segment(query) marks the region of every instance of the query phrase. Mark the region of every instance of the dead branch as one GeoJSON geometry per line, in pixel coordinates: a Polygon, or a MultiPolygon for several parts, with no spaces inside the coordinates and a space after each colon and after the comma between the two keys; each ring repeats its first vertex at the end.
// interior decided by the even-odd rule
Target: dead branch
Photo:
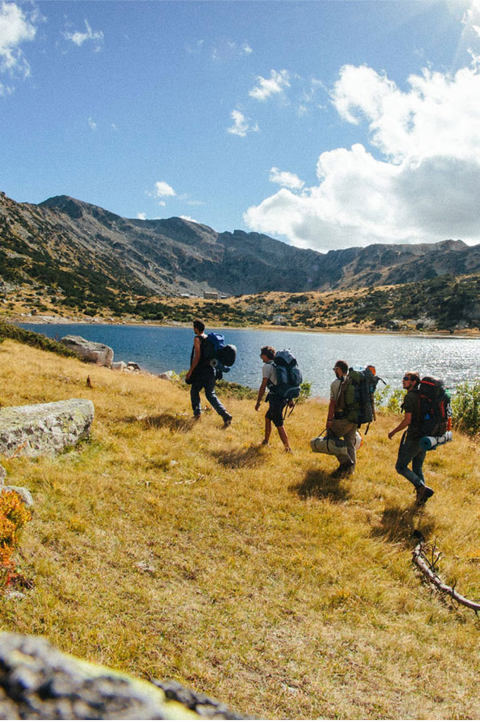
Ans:
{"type": "Polygon", "coordinates": [[[444,583],[435,571],[435,565],[440,557],[440,552],[436,557],[434,563],[430,564],[424,555],[425,547],[424,541],[422,539],[416,546],[412,555],[412,560],[426,578],[431,583],[443,593],[449,596],[457,602],[473,610],[477,613],[480,611],[480,603],[475,602],[459,594],[455,589],[457,582],[451,587],[444,583]]]}

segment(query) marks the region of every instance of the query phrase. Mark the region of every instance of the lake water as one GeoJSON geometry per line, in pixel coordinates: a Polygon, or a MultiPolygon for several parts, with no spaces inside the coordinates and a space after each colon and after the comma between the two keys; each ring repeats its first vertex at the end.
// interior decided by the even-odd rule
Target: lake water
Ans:
{"type": "MultiPolygon", "coordinates": [[[[277,349],[290,348],[297,359],[305,380],[311,382],[313,395],[327,396],[330,384],[334,377],[332,369],[336,359],[344,359],[352,366],[375,365],[378,375],[395,388],[401,388],[401,379],[405,371],[410,370],[442,378],[452,390],[461,381],[480,378],[480,339],[410,337],[397,335],[341,334],[242,329],[208,329],[217,330],[224,334],[227,342],[237,346],[237,362],[225,379],[257,388],[261,381],[261,362],[259,354],[261,346],[270,345],[277,349]]],[[[194,333],[190,328],[146,326],[85,324],[22,324],[21,327],[59,339],[68,334],[79,335],[88,340],[104,343],[114,349],[114,360],[135,361],[143,368],[156,374],[170,370],[179,372],[188,368],[194,333]]]]}

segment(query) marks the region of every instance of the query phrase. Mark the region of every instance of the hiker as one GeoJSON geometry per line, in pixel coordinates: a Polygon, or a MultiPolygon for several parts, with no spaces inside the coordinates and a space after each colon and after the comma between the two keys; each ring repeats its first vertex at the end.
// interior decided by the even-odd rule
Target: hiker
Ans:
{"type": "Polygon", "coordinates": [[[420,428],[420,410],[419,393],[420,375],[415,372],[405,372],[403,379],[403,387],[407,392],[404,398],[401,408],[404,413],[404,417],[400,424],[387,435],[390,440],[397,432],[405,430],[400,443],[396,465],[396,471],[412,483],[416,490],[417,503],[424,504],[434,493],[433,489],[425,485],[425,481],[422,468],[427,451],[421,448],[419,442],[422,435],[420,428]],[[411,468],[407,465],[411,464],[411,468]]]}
{"type": "Polygon", "coordinates": [[[265,415],[265,433],[262,445],[268,445],[272,428],[272,421],[277,429],[280,438],[284,446],[285,452],[292,453],[287,434],[284,425],[283,413],[286,406],[294,403],[275,393],[275,387],[277,383],[277,377],[275,365],[273,361],[275,354],[275,349],[270,346],[261,347],[260,357],[263,361],[262,376],[262,382],[259,388],[255,408],[256,412],[259,410],[265,391],[268,389],[267,399],[269,407],[265,415]]]}
{"type": "Polygon", "coordinates": [[[195,337],[191,357],[190,368],[186,375],[186,381],[191,384],[191,402],[195,420],[201,420],[201,414],[200,391],[204,389],[207,400],[219,415],[223,418],[225,427],[230,426],[233,417],[228,412],[216,396],[215,389],[216,374],[207,357],[205,345],[206,340],[205,325],[202,320],[196,319],[193,323],[195,337]]]}
{"type": "Polygon", "coordinates": [[[354,472],[356,463],[356,435],[358,424],[347,419],[347,413],[345,409],[345,386],[349,368],[347,362],[343,360],[338,360],[335,364],[333,370],[336,376],[330,387],[330,401],[328,409],[326,426],[327,432],[345,440],[348,454],[348,459],[340,463],[339,467],[334,472],[335,475],[349,475],[354,472]]]}

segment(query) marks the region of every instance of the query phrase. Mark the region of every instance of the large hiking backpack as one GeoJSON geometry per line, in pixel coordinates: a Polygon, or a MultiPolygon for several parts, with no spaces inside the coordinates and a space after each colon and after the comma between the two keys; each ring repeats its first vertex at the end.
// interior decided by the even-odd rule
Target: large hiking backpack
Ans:
{"type": "Polygon", "coordinates": [[[427,376],[421,379],[418,389],[419,407],[418,417],[419,431],[422,436],[437,437],[443,436],[446,431],[450,429],[452,413],[451,398],[446,389],[442,380],[427,376]]]}
{"type": "MultiPolygon", "coordinates": [[[[363,424],[369,424],[376,418],[374,404],[374,393],[379,381],[385,382],[376,375],[376,370],[374,366],[370,365],[364,369],[358,370],[350,368],[347,376],[343,383],[342,395],[343,399],[340,405],[341,406],[347,420],[357,424],[358,428],[363,424]]],[[[368,432],[368,426],[366,432],[368,432]]]]}
{"type": "Polygon", "coordinates": [[[205,358],[212,367],[216,369],[217,375],[222,372],[229,372],[236,360],[236,347],[231,344],[226,344],[224,336],[220,333],[212,332],[207,335],[204,344],[204,352],[205,358]]]}
{"type": "Polygon", "coordinates": [[[271,389],[271,391],[287,400],[292,400],[296,398],[300,395],[300,388],[303,378],[302,373],[299,368],[296,360],[288,349],[286,350],[278,351],[275,355],[273,362],[275,366],[277,382],[271,389]]]}

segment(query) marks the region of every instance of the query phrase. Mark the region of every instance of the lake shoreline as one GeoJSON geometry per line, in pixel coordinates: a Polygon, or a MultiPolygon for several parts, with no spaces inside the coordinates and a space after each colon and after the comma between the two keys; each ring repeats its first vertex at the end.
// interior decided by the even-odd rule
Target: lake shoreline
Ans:
{"type": "MultiPolygon", "coordinates": [[[[323,328],[317,328],[293,326],[284,326],[268,324],[241,326],[209,325],[209,327],[226,331],[258,330],[295,333],[334,334],[348,335],[346,334],[380,336],[385,335],[398,337],[417,338],[459,339],[466,340],[480,338],[480,331],[472,330],[465,330],[461,332],[423,331],[411,331],[405,330],[397,331],[389,329],[353,328],[342,326],[323,328]]],[[[170,323],[132,321],[103,319],[96,320],[92,319],[74,319],[67,317],[53,317],[37,315],[20,317],[16,316],[9,318],[5,317],[1,319],[11,323],[22,324],[45,325],[79,325],[140,327],[145,328],[191,328],[191,323],[172,322],[170,323]]]]}

